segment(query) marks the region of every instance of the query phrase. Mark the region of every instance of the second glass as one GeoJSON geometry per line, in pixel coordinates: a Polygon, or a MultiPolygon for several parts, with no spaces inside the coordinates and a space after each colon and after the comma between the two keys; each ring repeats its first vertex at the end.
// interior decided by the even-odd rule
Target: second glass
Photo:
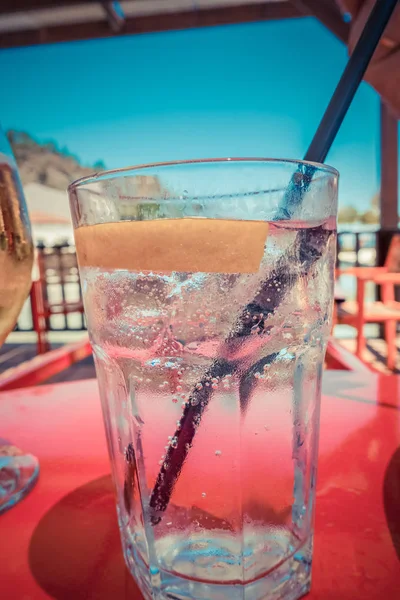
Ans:
{"type": "Polygon", "coordinates": [[[337,171],[321,165],[291,161],[229,159],[146,166],[95,175],[72,184],[69,190],[88,327],[94,354],[116,494],[119,523],[126,562],[146,599],[261,600],[298,599],[310,586],[321,379],[327,338],[330,333],[336,240],[337,171]]]}

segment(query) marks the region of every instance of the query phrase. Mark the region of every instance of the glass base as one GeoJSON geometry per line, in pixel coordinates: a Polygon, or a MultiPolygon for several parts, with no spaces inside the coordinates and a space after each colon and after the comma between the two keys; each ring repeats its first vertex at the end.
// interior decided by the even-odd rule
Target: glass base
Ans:
{"type": "MultiPolygon", "coordinates": [[[[169,570],[148,567],[141,557],[141,553],[136,546],[124,544],[126,562],[143,595],[146,600],[297,600],[309,592],[311,583],[312,536],[302,546],[289,556],[285,557],[275,566],[251,581],[242,584],[235,581],[227,581],[224,576],[216,578],[216,583],[191,577],[186,574],[182,576],[169,570]]],[[[196,543],[197,550],[190,552],[187,547],[181,549],[175,545],[172,549],[176,562],[187,572],[184,565],[191,566],[192,574],[196,569],[196,564],[201,567],[213,557],[213,566],[208,572],[212,573],[229,570],[233,557],[222,543],[220,548],[215,548],[215,539],[211,547],[208,539],[196,543]],[[218,554],[219,560],[214,557],[218,554]]],[[[247,550],[244,562],[249,558],[247,550]]],[[[271,539],[272,544],[277,542],[271,539]]]]}
{"type": "Polygon", "coordinates": [[[12,507],[26,496],[36,483],[39,473],[39,463],[37,458],[30,454],[24,454],[21,450],[5,441],[0,439],[0,514],[12,507]]]}

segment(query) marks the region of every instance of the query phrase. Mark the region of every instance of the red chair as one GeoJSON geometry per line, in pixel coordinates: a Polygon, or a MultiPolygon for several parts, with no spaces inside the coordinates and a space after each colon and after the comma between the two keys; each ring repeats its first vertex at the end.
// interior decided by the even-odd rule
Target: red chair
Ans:
{"type": "Polygon", "coordinates": [[[400,320],[400,303],[395,298],[395,286],[400,284],[400,235],[395,235],[392,239],[384,267],[356,267],[338,271],[337,275],[353,275],[357,280],[357,295],[355,301],[346,301],[337,306],[336,313],[336,323],[351,325],[357,329],[357,338],[356,355],[362,358],[366,343],[364,332],[364,324],[369,323],[384,324],[384,335],[387,346],[387,365],[389,369],[394,369],[397,350],[396,339],[397,324],[400,320]],[[381,301],[365,302],[365,282],[372,282],[381,288],[381,301]]]}
{"type": "Polygon", "coordinates": [[[37,351],[39,355],[50,350],[50,345],[48,339],[48,334],[50,327],[50,318],[56,315],[63,315],[66,324],[68,315],[75,314],[83,315],[84,311],[80,290],[79,278],[76,255],[72,249],[68,247],[42,248],[37,251],[37,278],[33,281],[30,294],[33,328],[37,335],[37,351]],[[65,298],[65,286],[72,283],[79,288],[79,298],[75,302],[65,298]],[[49,298],[49,290],[54,286],[61,292],[61,299],[49,298]]]}

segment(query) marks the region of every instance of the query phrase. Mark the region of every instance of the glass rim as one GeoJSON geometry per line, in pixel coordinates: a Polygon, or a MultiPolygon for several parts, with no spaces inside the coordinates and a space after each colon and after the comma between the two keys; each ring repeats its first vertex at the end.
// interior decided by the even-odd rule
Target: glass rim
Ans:
{"type": "Polygon", "coordinates": [[[327,164],[298,159],[265,158],[263,157],[223,157],[221,158],[212,158],[192,159],[172,161],[148,163],[95,172],[92,174],[81,177],[75,180],[68,185],[67,191],[70,192],[87,184],[95,183],[106,179],[113,175],[117,176],[125,173],[128,174],[143,170],[144,171],[160,167],[176,167],[180,166],[193,165],[227,163],[245,163],[286,164],[310,166],[324,173],[329,174],[337,178],[339,177],[339,173],[337,169],[327,164]]]}

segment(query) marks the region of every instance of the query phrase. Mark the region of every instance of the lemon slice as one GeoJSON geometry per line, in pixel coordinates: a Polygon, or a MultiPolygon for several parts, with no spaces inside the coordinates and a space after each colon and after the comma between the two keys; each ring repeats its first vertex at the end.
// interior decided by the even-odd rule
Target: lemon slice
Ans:
{"type": "Polygon", "coordinates": [[[75,230],[75,237],[78,259],[81,267],[91,266],[107,269],[123,269],[135,271],[238,273],[254,273],[258,271],[263,255],[269,227],[268,222],[258,221],[223,220],[202,218],[183,218],[179,219],[165,219],[142,221],[130,221],[83,226],[75,230]]]}

